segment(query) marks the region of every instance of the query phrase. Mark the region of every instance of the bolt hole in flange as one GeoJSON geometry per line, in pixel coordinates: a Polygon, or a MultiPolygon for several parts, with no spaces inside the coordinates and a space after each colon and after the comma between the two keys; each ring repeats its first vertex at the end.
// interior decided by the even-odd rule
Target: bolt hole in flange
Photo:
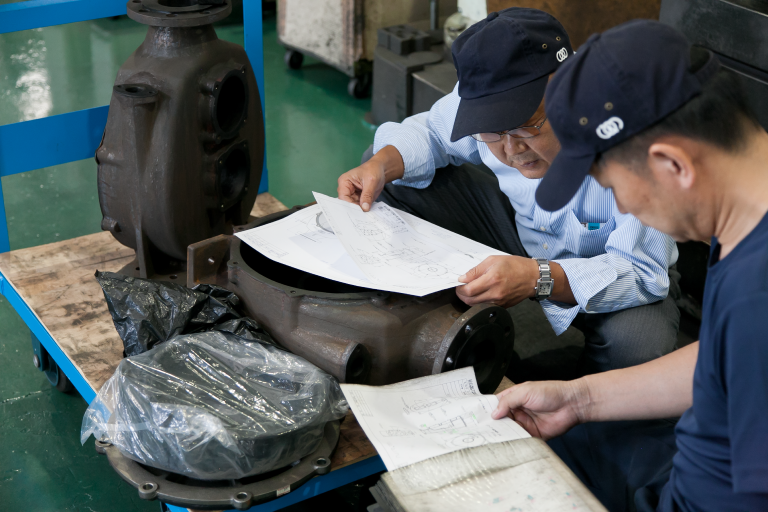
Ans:
{"type": "Polygon", "coordinates": [[[148,98],[157,95],[158,91],[151,86],[144,84],[137,83],[133,84],[125,84],[115,85],[113,89],[115,93],[125,97],[140,98],[148,98]]]}
{"type": "Polygon", "coordinates": [[[145,482],[140,485],[138,489],[139,495],[142,499],[149,500],[154,499],[157,495],[158,485],[153,482],[145,482]]]}
{"type": "Polygon", "coordinates": [[[465,324],[456,330],[456,334],[446,352],[446,357],[442,365],[442,371],[446,371],[466,367],[473,367],[481,393],[492,393],[503,377],[514,350],[514,328],[511,317],[504,309],[497,307],[488,308],[486,307],[467,319],[465,324]]]}
{"type": "Polygon", "coordinates": [[[240,510],[244,510],[250,508],[253,495],[249,492],[242,491],[235,494],[232,501],[235,507],[240,510]]]}

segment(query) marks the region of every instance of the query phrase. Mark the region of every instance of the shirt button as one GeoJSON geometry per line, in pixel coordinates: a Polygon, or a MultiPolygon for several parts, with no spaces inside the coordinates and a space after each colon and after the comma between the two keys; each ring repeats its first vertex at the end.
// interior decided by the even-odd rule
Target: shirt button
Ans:
{"type": "Polygon", "coordinates": [[[546,232],[546,228],[545,226],[541,226],[540,229],[540,230],[544,232],[545,230],[546,232]]]}
{"type": "Polygon", "coordinates": [[[544,242],[543,247],[546,250],[548,250],[548,245],[549,244],[545,243],[544,242]]]}

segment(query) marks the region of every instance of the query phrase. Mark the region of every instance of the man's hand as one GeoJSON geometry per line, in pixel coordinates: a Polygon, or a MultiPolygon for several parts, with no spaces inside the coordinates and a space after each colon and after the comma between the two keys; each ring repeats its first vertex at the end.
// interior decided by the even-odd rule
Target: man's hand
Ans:
{"type": "Polygon", "coordinates": [[[338,179],[337,193],[339,198],[350,203],[359,204],[364,211],[369,211],[373,203],[381,193],[385,184],[389,182],[403,177],[404,167],[402,158],[397,149],[392,146],[385,146],[367,162],[341,175],[338,179]]]}
{"type": "MultiPolygon", "coordinates": [[[[526,298],[534,297],[536,284],[540,276],[537,262],[533,259],[516,256],[490,256],[479,265],[460,277],[459,281],[467,284],[456,288],[457,297],[470,306],[481,303],[492,303],[506,308],[514,306],[526,298]]],[[[559,264],[551,261],[550,265],[551,273],[554,284],[550,300],[572,304],[576,304],[567,276],[559,264]]]]}
{"type": "Polygon", "coordinates": [[[519,423],[533,436],[546,440],[561,435],[576,425],[586,421],[585,410],[589,403],[589,390],[582,380],[565,382],[559,381],[527,382],[510,388],[498,394],[499,404],[492,416],[495,420],[507,416],[519,423]]]}
{"type": "Polygon", "coordinates": [[[506,308],[511,307],[525,299],[534,296],[536,283],[539,276],[538,264],[533,259],[516,256],[490,256],[479,265],[460,277],[459,281],[467,284],[456,288],[456,293],[461,300],[470,306],[482,303],[492,303],[506,308]]]}

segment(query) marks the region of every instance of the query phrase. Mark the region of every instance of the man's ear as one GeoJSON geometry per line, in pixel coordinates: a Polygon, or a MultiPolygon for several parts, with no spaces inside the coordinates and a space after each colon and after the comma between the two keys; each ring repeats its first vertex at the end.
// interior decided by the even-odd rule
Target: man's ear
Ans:
{"type": "Polygon", "coordinates": [[[680,189],[689,189],[693,187],[696,176],[696,170],[693,164],[693,160],[687,151],[682,146],[660,142],[651,145],[648,150],[648,165],[651,171],[660,182],[664,183],[675,182],[680,189]]]}

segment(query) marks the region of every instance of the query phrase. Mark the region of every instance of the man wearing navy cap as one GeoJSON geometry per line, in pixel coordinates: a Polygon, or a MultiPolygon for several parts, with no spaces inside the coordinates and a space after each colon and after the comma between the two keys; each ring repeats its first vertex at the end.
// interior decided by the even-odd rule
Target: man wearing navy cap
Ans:
{"type": "Polygon", "coordinates": [[[679,240],[712,240],[699,342],[646,364],[565,382],[524,383],[501,393],[496,419],[509,414],[532,434],[550,440],[550,444],[609,510],[768,511],[768,205],[768,135],[749,108],[737,76],[719,68],[718,60],[710,51],[690,46],[680,33],[655,21],[637,20],[591,37],[572,60],[565,64],[547,87],[547,114],[563,147],[536,193],[537,202],[548,211],[558,210],[592,178],[613,189],[619,208],[679,240]],[[678,422],[655,419],[681,416],[678,422]]]}
{"type": "Polygon", "coordinates": [[[670,280],[669,269],[677,260],[677,247],[671,238],[641,225],[636,218],[618,211],[611,191],[602,189],[593,179],[585,184],[570,202],[553,214],[535,205],[535,190],[561,148],[544,111],[544,93],[548,80],[559,67],[574,57],[566,31],[551,15],[535,9],[511,8],[491,15],[466,30],[454,43],[452,49],[459,80],[456,88],[428,111],[397,123],[384,123],[377,131],[371,160],[339,177],[338,196],[367,210],[380,193],[384,202],[513,256],[492,256],[464,276],[456,294],[468,305],[491,302],[508,308],[529,297],[539,301],[557,335],[565,331],[571,323],[586,335],[582,371],[587,373],[635,365],[671,352],[676,342],[680,314],[672,299],[678,292],[676,280],[670,280]],[[466,162],[486,165],[493,174],[461,165],[466,162]],[[644,336],[650,325],[655,335],[644,336]]]}

